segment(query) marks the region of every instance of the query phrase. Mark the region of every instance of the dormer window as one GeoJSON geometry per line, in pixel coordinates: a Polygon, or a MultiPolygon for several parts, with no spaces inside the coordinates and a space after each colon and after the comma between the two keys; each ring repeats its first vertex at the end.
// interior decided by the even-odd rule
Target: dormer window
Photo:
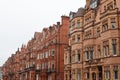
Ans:
{"type": "Polygon", "coordinates": [[[95,1],[90,4],[90,8],[96,8],[97,6],[97,1],[95,1]]]}

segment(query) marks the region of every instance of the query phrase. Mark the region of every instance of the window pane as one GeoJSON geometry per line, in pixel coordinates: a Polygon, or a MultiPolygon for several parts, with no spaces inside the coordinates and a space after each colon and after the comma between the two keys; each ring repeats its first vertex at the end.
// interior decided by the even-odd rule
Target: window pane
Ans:
{"type": "Polygon", "coordinates": [[[99,59],[101,55],[100,50],[99,48],[98,50],[98,57],[99,59]]]}
{"type": "Polygon", "coordinates": [[[118,79],[118,71],[114,71],[114,75],[115,79],[118,79]]]}
{"type": "Polygon", "coordinates": [[[94,59],[93,58],[94,54],[93,56],[93,51],[90,51],[90,59],[94,59]]]}
{"type": "Polygon", "coordinates": [[[80,42],[80,35],[77,36],[77,41],[80,42]]]}
{"type": "Polygon", "coordinates": [[[86,73],[86,78],[89,79],[89,73],[86,73]]]}
{"type": "Polygon", "coordinates": [[[80,22],[77,22],[77,27],[80,27],[80,22]]]}
{"type": "Polygon", "coordinates": [[[78,80],[82,79],[81,78],[81,76],[79,72],[78,74],[78,80]]]}
{"type": "Polygon", "coordinates": [[[116,23],[114,22],[111,23],[112,25],[113,30],[115,27],[116,29],[116,23]]]}
{"type": "Polygon", "coordinates": [[[90,59],[89,58],[89,54],[87,50],[86,52],[86,60],[90,59]]]}
{"type": "Polygon", "coordinates": [[[116,55],[116,46],[117,45],[113,44],[113,55],[116,55]]]}
{"type": "Polygon", "coordinates": [[[80,61],[80,52],[78,55],[78,61],[80,61]]]}

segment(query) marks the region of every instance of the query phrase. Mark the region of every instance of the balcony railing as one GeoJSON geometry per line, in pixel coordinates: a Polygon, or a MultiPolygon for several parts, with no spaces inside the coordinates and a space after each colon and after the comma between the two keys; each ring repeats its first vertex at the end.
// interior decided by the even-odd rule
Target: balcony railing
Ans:
{"type": "Polygon", "coordinates": [[[35,69],[35,65],[31,65],[31,66],[24,69],[24,71],[34,70],[35,69]]]}
{"type": "Polygon", "coordinates": [[[51,72],[55,72],[55,69],[53,68],[52,67],[51,72]]]}
{"type": "Polygon", "coordinates": [[[46,70],[47,73],[51,73],[56,71],[55,70],[54,68],[50,69],[50,68],[46,70]]]}
{"type": "Polygon", "coordinates": [[[32,65],[28,68],[33,69],[35,68],[35,65],[32,65]]]}
{"type": "Polygon", "coordinates": [[[51,69],[47,69],[46,72],[49,73],[51,72],[51,69]]]}
{"type": "Polygon", "coordinates": [[[12,75],[10,76],[14,75],[14,72],[9,72],[9,75],[12,75]]]}
{"type": "Polygon", "coordinates": [[[102,59],[100,58],[98,59],[92,59],[85,61],[85,64],[88,65],[97,64],[101,64],[102,63],[102,59]]]}
{"type": "Polygon", "coordinates": [[[108,15],[117,13],[118,8],[113,9],[109,10],[108,10],[100,14],[100,18],[103,18],[108,15]]]}
{"type": "Polygon", "coordinates": [[[20,74],[24,71],[21,70],[20,69],[18,73],[20,74]]]}
{"type": "Polygon", "coordinates": [[[34,70],[37,72],[35,73],[39,73],[43,70],[39,69],[34,70]]]}

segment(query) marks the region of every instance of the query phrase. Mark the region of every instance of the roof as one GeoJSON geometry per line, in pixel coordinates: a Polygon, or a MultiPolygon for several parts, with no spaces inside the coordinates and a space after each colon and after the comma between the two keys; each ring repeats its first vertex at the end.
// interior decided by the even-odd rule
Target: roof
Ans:
{"type": "Polygon", "coordinates": [[[76,14],[75,13],[75,17],[82,17],[83,16],[85,12],[85,8],[79,8],[76,14]]]}
{"type": "Polygon", "coordinates": [[[98,0],[90,0],[90,4],[96,1],[98,0]]]}

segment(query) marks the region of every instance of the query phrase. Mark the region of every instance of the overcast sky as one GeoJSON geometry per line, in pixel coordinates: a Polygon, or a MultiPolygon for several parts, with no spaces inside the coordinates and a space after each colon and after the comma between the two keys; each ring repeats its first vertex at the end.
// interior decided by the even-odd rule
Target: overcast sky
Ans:
{"type": "Polygon", "coordinates": [[[87,0],[0,0],[0,66],[4,65],[3,64],[7,59],[7,58],[11,56],[11,54],[14,54],[18,48],[20,48],[22,44],[26,44],[34,35],[35,30],[41,32],[44,27],[48,27],[53,24],[54,24],[58,21],[61,21],[61,16],[64,15],[69,15],[69,12],[72,11],[76,12],[79,9],[77,8],[84,7],[85,5],[85,1],[87,0]]]}

